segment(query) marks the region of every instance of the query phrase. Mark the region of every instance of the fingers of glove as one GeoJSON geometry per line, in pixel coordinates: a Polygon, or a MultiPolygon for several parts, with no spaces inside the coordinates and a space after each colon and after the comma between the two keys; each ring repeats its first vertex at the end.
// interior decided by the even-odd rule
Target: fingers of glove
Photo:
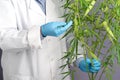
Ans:
{"type": "Polygon", "coordinates": [[[94,59],[93,61],[92,59],[93,66],[100,66],[101,64],[99,61],[94,59]]]}
{"type": "Polygon", "coordinates": [[[62,32],[66,31],[70,26],[71,28],[71,26],[73,22],[71,21],[69,21],[64,27],[60,27],[60,31],[62,32]]]}
{"type": "Polygon", "coordinates": [[[100,69],[100,67],[91,67],[90,70],[90,72],[98,72],[100,69]]]}
{"type": "Polygon", "coordinates": [[[90,69],[98,71],[100,70],[100,66],[98,67],[91,67],[90,69]]]}
{"type": "Polygon", "coordinates": [[[102,65],[99,63],[95,63],[97,64],[92,64],[92,66],[96,67],[100,67],[102,65]]]}
{"type": "Polygon", "coordinates": [[[58,26],[56,29],[56,32],[55,32],[57,35],[58,36],[63,33],[72,25],[72,21],[71,21],[63,27],[62,26],[58,26]]]}
{"type": "Polygon", "coordinates": [[[48,36],[46,35],[53,36],[58,36],[63,32],[59,32],[58,27],[62,27],[66,25],[66,23],[64,22],[49,22],[49,23],[42,25],[41,31],[42,31],[43,36],[48,36]]]}
{"type": "Polygon", "coordinates": [[[71,28],[71,25],[74,23],[71,21],[70,20],[64,28],[67,30],[70,26],[71,28]]]}
{"type": "Polygon", "coordinates": [[[84,72],[99,72],[97,71],[101,68],[99,67],[92,67],[89,65],[87,65],[85,61],[82,61],[81,65],[78,67],[84,72]]]}
{"type": "Polygon", "coordinates": [[[64,22],[52,22],[53,26],[57,27],[61,27],[66,25],[66,23],[64,22]]]}

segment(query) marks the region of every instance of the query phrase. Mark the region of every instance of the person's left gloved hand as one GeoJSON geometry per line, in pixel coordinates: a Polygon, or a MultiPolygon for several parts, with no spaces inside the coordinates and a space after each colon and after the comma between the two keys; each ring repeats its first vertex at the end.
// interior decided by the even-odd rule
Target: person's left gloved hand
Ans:
{"type": "Polygon", "coordinates": [[[84,72],[89,72],[94,73],[99,71],[101,67],[101,65],[100,61],[96,60],[97,59],[92,59],[92,60],[88,58],[84,59],[81,60],[79,59],[77,60],[77,64],[81,71],[82,70],[84,72]]]}
{"type": "Polygon", "coordinates": [[[44,37],[49,36],[55,36],[56,37],[60,35],[66,31],[72,24],[74,22],[70,21],[68,23],[62,22],[50,22],[41,26],[41,32],[44,37]]]}

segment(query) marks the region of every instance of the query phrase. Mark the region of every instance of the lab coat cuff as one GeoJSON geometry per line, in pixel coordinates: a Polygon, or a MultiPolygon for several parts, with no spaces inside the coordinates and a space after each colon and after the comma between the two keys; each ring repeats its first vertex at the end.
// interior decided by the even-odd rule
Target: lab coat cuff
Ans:
{"type": "Polygon", "coordinates": [[[82,56],[80,57],[76,60],[74,65],[77,67],[79,67],[79,63],[85,58],[82,56]]]}
{"type": "Polygon", "coordinates": [[[45,38],[42,34],[41,27],[40,28],[40,35],[41,41],[45,38]]]}
{"type": "Polygon", "coordinates": [[[41,37],[40,31],[40,27],[34,26],[33,27],[29,29],[28,34],[28,42],[30,47],[32,48],[36,48],[37,49],[42,48],[41,41],[40,35],[41,37]]]}
{"type": "Polygon", "coordinates": [[[78,58],[73,62],[72,66],[77,67],[79,66],[80,60],[81,62],[84,58],[84,55],[80,55],[79,58],[78,58]]]}

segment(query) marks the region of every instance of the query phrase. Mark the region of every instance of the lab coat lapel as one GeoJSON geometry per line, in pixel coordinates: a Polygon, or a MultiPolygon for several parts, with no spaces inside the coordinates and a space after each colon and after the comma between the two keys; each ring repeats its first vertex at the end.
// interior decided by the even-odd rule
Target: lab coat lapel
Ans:
{"type": "Polygon", "coordinates": [[[45,16],[45,15],[41,8],[39,3],[37,2],[38,1],[30,0],[30,4],[29,8],[31,9],[37,13],[41,15],[45,16]],[[37,4],[37,5],[36,6],[36,4],[37,4]]]}

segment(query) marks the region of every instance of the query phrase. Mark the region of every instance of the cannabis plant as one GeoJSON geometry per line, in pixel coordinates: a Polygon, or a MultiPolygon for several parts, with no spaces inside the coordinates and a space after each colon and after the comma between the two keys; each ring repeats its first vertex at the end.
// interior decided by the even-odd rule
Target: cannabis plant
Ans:
{"type": "MultiPolygon", "coordinates": [[[[119,41],[120,33],[120,0],[64,0],[65,2],[62,7],[66,10],[64,15],[63,16],[66,20],[67,21],[73,20],[73,24],[72,26],[66,33],[63,37],[67,36],[71,34],[73,35],[71,41],[70,40],[70,45],[67,51],[63,57],[61,58],[65,60],[67,59],[66,64],[62,65],[60,68],[64,69],[68,65],[72,64],[78,57],[80,55],[79,52],[80,52],[78,48],[80,46],[83,48],[84,48],[84,53],[83,51],[84,58],[88,57],[92,59],[93,58],[94,58],[101,61],[101,69],[99,72],[95,73],[85,73],[88,74],[89,80],[101,80],[103,74],[106,75],[106,79],[104,80],[112,80],[112,76],[111,72],[113,71],[113,64],[115,59],[118,62],[116,63],[120,63],[120,39],[119,41]],[[81,45],[79,45],[80,43],[81,45]],[[99,77],[98,75],[99,73],[99,77]]],[[[66,76],[69,75],[73,74],[74,71],[69,71],[67,72],[66,72],[61,73],[65,75],[64,80],[66,76]]],[[[73,76],[72,79],[74,80],[73,76]]]]}

